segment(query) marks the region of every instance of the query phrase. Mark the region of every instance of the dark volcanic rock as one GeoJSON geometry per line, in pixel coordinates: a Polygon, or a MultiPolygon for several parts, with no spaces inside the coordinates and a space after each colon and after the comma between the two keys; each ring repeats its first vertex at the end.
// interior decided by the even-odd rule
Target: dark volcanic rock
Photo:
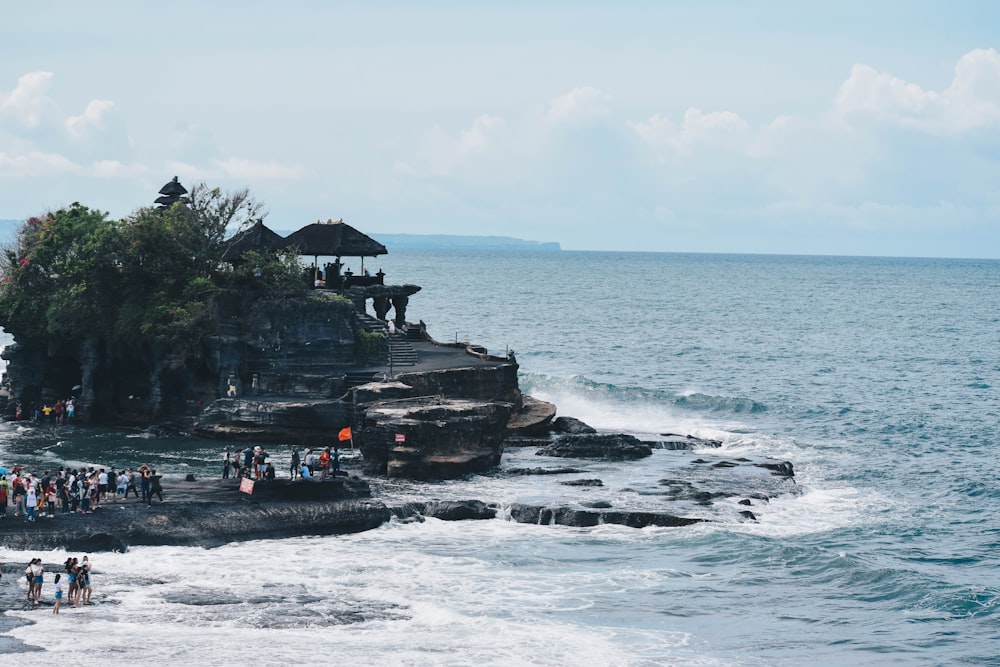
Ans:
{"type": "Polygon", "coordinates": [[[595,509],[610,509],[613,505],[607,501],[585,501],[580,503],[584,507],[595,509]]]}
{"type": "Polygon", "coordinates": [[[757,463],[753,465],[771,470],[773,475],[789,478],[793,478],[794,476],[793,466],[791,462],[785,461],[784,462],[768,463],[757,463]]]}
{"type": "Polygon", "coordinates": [[[261,492],[265,485],[257,486],[253,499],[238,491],[238,481],[187,484],[179,482],[166,486],[164,493],[166,502],[149,505],[136,501],[104,504],[91,515],[61,514],[52,519],[39,519],[33,523],[18,521],[0,521],[0,545],[11,549],[32,550],[61,548],[70,551],[124,551],[134,545],[169,545],[210,547],[236,541],[361,532],[377,527],[390,519],[390,512],[382,502],[365,497],[350,497],[353,492],[368,494],[367,485],[357,479],[341,484],[340,479],[327,482],[276,485],[267,491],[261,492]],[[286,496],[287,500],[270,499],[270,491],[286,496]],[[307,495],[296,499],[291,489],[299,488],[307,495]]]}
{"type": "Polygon", "coordinates": [[[716,448],[721,447],[722,442],[718,440],[705,439],[690,435],[683,435],[665,433],[660,435],[665,439],[648,443],[655,448],[673,450],[691,450],[697,448],[711,447],[716,448]]]}
{"type": "Polygon", "coordinates": [[[197,419],[194,430],[200,435],[218,438],[307,445],[325,441],[348,422],[352,406],[344,402],[323,399],[223,398],[212,402],[197,419]]]}
{"type": "Polygon", "coordinates": [[[513,468],[505,471],[507,475],[513,476],[534,475],[578,474],[584,472],[577,468],[572,468],[568,467],[562,468],[543,468],[537,467],[535,468],[513,468]]]}
{"type": "Polygon", "coordinates": [[[550,429],[553,433],[574,434],[592,434],[598,432],[594,428],[590,426],[578,419],[571,417],[560,416],[556,418],[552,423],[550,429]]]}
{"type": "Polygon", "coordinates": [[[688,500],[703,504],[708,504],[716,498],[737,495],[735,492],[717,491],[708,491],[697,488],[694,484],[686,480],[664,479],[659,481],[660,485],[667,487],[665,494],[670,500],[688,500]]]}
{"type": "Polygon", "coordinates": [[[366,406],[362,418],[363,428],[355,434],[355,442],[364,454],[365,471],[388,476],[427,480],[447,479],[487,471],[499,464],[503,448],[502,442],[511,408],[507,403],[429,397],[425,398],[376,403],[366,406]]]}
{"type": "Polygon", "coordinates": [[[561,525],[578,527],[595,526],[601,524],[618,524],[638,528],[650,526],[671,527],[686,526],[705,521],[703,519],[680,517],[662,512],[602,510],[598,509],[578,509],[566,507],[553,508],[515,503],[511,507],[511,518],[520,523],[530,523],[544,525],[561,525]]]}
{"type": "Polygon", "coordinates": [[[507,425],[508,434],[512,436],[546,436],[556,411],[556,407],[554,404],[539,400],[525,394],[522,398],[521,407],[511,415],[507,425]]]}
{"type": "Polygon", "coordinates": [[[568,486],[593,487],[600,487],[604,485],[601,479],[577,479],[575,480],[562,481],[559,483],[568,486]]]}
{"type": "Polygon", "coordinates": [[[478,500],[449,501],[433,500],[434,501],[408,503],[401,507],[393,508],[392,513],[399,518],[410,518],[416,515],[448,521],[492,519],[496,517],[496,508],[478,500]]]}
{"type": "Polygon", "coordinates": [[[626,460],[634,460],[647,457],[652,454],[652,448],[647,444],[643,443],[633,436],[622,434],[581,434],[561,436],[552,444],[539,450],[537,455],[570,458],[575,458],[617,461],[626,460]]]}

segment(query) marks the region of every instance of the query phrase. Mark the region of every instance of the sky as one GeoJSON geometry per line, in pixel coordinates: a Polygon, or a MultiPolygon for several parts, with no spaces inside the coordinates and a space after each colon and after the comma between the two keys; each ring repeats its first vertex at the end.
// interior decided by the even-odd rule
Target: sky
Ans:
{"type": "Polygon", "coordinates": [[[21,219],[78,201],[118,219],[154,202],[160,187],[176,175],[188,187],[199,181],[229,191],[245,188],[268,209],[268,226],[291,231],[317,220],[340,219],[367,233],[499,235],[560,243],[564,249],[1000,258],[1000,2],[876,0],[820,4],[795,1],[444,2],[230,1],[0,1],[0,219],[21,219]]]}

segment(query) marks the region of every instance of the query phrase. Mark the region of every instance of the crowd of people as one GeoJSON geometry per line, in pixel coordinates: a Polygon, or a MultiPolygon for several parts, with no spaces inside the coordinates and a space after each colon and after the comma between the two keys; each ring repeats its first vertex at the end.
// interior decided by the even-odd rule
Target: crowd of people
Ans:
{"type": "MultiPolygon", "coordinates": [[[[92,563],[86,555],[80,559],[73,557],[67,558],[60,571],[56,572],[53,579],[53,614],[59,614],[65,592],[67,604],[78,607],[82,604],[91,604],[92,588],[91,581],[92,563]],[[67,582],[65,591],[62,582],[64,573],[67,582]]],[[[25,570],[26,590],[27,602],[36,605],[40,605],[45,577],[45,568],[41,558],[33,558],[25,570]]]]}
{"type": "Polygon", "coordinates": [[[60,399],[51,404],[47,402],[43,403],[32,402],[26,408],[20,400],[16,404],[14,417],[16,421],[32,420],[36,422],[61,424],[74,421],[75,415],[75,396],[64,399],[60,399]]]}
{"type": "Polygon", "coordinates": [[[89,467],[76,469],[61,467],[56,471],[37,476],[15,466],[8,474],[0,474],[0,519],[7,517],[9,506],[13,505],[13,517],[24,517],[25,522],[33,522],[38,518],[54,518],[58,515],[72,513],[91,514],[103,504],[127,501],[131,493],[135,499],[151,505],[154,495],[163,503],[162,474],[144,463],[136,469],[129,468],[121,470],[89,467]]]}
{"type": "MultiPolygon", "coordinates": [[[[247,446],[243,449],[234,451],[227,446],[223,453],[223,461],[222,478],[243,477],[258,480],[275,480],[276,472],[273,462],[269,461],[270,454],[261,446],[251,447],[247,446]]],[[[338,447],[326,447],[317,453],[309,447],[302,455],[297,448],[292,448],[289,471],[290,479],[309,479],[341,475],[341,455],[338,447]]]]}

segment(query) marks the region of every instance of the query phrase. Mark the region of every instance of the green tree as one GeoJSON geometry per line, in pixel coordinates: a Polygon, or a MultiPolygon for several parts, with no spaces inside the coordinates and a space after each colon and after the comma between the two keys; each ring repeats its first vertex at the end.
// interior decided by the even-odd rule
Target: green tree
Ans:
{"type": "Polygon", "coordinates": [[[57,336],[64,337],[87,335],[103,327],[114,308],[114,295],[117,284],[116,264],[118,255],[116,223],[107,220],[107,214],[75,203],[69,207],[27,219],[20,229],[14,247],[5,250],[2,259],[3,280],[0,284],[0,325],[15,335],[31,337],[57,336]]]}

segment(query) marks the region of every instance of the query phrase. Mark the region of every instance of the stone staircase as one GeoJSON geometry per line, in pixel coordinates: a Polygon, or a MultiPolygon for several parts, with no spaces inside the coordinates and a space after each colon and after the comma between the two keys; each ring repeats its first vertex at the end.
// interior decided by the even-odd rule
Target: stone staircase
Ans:
{"type": "MultiPolygon", "coordinates": [[[[388,337],[387,353],[382,362],[387,365],[400,366],[412,366],[418,363],[417,353],[405,335],[399,334],[388,337]]],[[[364,329],[370,332],[385,332],[386,324],[382,321],[365,313],[359,313],[358,317],[359,325],[364,329]]]]}

